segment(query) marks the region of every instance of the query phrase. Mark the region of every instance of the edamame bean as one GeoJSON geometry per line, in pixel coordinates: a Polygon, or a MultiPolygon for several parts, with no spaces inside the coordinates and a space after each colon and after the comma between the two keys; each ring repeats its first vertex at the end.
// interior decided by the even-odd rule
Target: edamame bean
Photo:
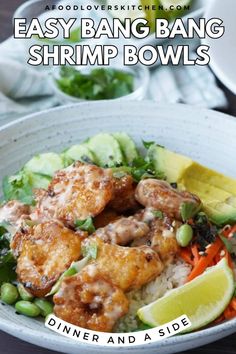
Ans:
{"type": "Polygon", "coordinates": [[[41,311],[40,308],[33,303],[29,302],[29,301],[28,301],[23,300],[19,301],[15,304],[15,308],[18,313],[25,315],[29,317],[35,317],[39,316],[41,311]]]}
{"type": "Polygon", "coordinates": [[[34,298],[32,294],[28,292],[22,284],[18,284],[18,286],[17,286],[19,294],[22,300],[28,301],[32,301],[34,298]]]}
{"type": "Polygon", "coordinates": [[[193,230],[191,226],[187,224],[183,224],[185,225],[180,226],[177,232],[176,236],[178,244],[182,247],[184,247],[188,246],[191,241],[193,237],[193,230]]]}
{"type": "Polygon", "coordinates": [[[1,300],[6,303],[10,305],[14,304],[17,300],[19,295],[17,289],[14,285],[9,283],[6,283],[1,286],[1,300]]]}
{"type": "Polygon", "coordinates": [[[53,307],[52,303],[44,299],[40,299],[38,298],[34,300],[34,304],[38,307],[40,308],[41,314],[44,318],[45,317],[47,316],[53,312],[53,307]]]}

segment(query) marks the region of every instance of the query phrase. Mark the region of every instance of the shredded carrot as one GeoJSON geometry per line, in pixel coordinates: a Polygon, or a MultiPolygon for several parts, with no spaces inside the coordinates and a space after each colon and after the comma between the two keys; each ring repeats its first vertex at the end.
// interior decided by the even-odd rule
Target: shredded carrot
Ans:
{"type": "Polygon", "coordinates": [[[225,318],[223,313],[221,316],[216,319],[213,323],[217,324],[222,322],[226,319],[225,318]]]}
{"type": "Polygon", "coordinates": [[[235,311],[236,311],[236,297],[234,297],[231,301],[229,306],[235,311]]]}
{"type": "Polygon", "coordinates": [[[189,248],[182,248],[180,252],[180,254],[181,258],[189,264],[193,266],[194,266],[194,262],[191,252],[189,248]]]}
{"type": "Polygon", "coordinates": [[[236,232],[236,225],[235,225],[230,228],[226,230],[222,230],[224,231],[222,232],[225,237],[230,237],[228,236],[236,232]]]}
{"type": "Polygon", "coordinates": [[[211,246],[205,251],[206,255],[204,255],[200,257],[198,262],[197,263],[193,268],[187,279],[187,283],[203,273],[208,266],[212,263],[214,258],[219,251],[222,246],[222,242],[220,238],[217,238],[215,242],[211,244],[211,246]]]}
{"type": "Polygon", "coordinates": [[[191,248],[192,253],[194,258],[194,264],[195,266],[198,262],[200,257],[199,254],[197,246],[197,244],[194,244],[191,248]]]}
{"type": "Polygon", "coordinates": [[[229,320],[236,317],[236,297],[234,297],[231,301],[227,307],[224,311],[223,314],[214,321],[215,324],[218,324],[224,321],[225,320],[229,320]]]}
{"type": "Polygon", "coordinates": [[[235,310],[231,310],[230,306],[228,306],[224,312],[224,316],[226,320],[227,319],[228,320],[233,318],[236,317],[236,312],[235,310]]]}

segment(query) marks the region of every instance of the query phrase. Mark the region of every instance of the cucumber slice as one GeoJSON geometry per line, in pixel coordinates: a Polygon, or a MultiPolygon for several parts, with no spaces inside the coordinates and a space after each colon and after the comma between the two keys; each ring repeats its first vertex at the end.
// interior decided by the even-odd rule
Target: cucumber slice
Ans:
{"type": "Polygon", "coordinates": [[[72,160],[72,162],[75,161],[90,162],[94,162],[95,159],[93,153],[91,152],[86,144],[82,144],[80,145],[75,145],[70,148],[64,152],[64,156],[67,158],[72,160]]]}
{"type": "Polygon", "coordinates": [[[34,189],[38,188],[47,189],[49,184],[51,180],[51,177],[36,173],[32,173],[30,174],[29,175],[30,183],[33,189],[34,189]]]}
{"type": "Polygon", "coordinates": [[[113,135],[118,142],[127,164],[129,164],[133,162],[133,160],[139,156],[136,146],[134,142],[128,134],[120,132],[116,133],[113,134],[113,135]]]}
{"type": "Polygon", "coordinates": [[[36,155],[29,161],[25,164],[24,169],[24,170],[29,172],[36,173],[52,177],[56,171],[64,168],[62,157],[55,153],[44,153],[42,154],[36,155]]]}
{"type": "Polygon", "coordinates": [[[103,167],[113,167],[119,165],[123,165],[124,163],[125,162],[118,142],[112,135],[104,133],[100,133],[91,138],[87,141],[87,145],[89,149],[93,154],[95,159],[95,163],[103,167]]]}

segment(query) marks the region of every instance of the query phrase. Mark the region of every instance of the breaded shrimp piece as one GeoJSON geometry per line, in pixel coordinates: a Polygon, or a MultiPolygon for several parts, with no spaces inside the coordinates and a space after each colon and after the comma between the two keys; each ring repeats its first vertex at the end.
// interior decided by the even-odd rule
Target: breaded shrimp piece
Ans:
{"type": "Polygon", "coordinates": [[[75,325],[92,330],[107,332],[111,332],[117,320],[128,312],[129,303],[122,290],[115,286],[101,275],[95,268],[92,272],[87,266],[79,273],[74,276],[65,278],[62,282],[60,290],[53,298],[54,304],[55,302],[54,311],[55,315],[64,320],[75,325]]]}
{"type": "Polygon", "coordinates": [[[83,245],[87,245],[91,242],[96,242],[98,249],[97,259],[92,262],[90,266],[96,268],[103,277],[124,291],[128,291],[132,289],[138,289],[152,280],[161,273],[163,269],[163,265],[157,253],[149,247],[145,246],[133,248],[104,243],[101,239],[93,237],[83,241],[83,245]]]}
{"type": "Polygon", "coordinates": [[[114,185],[113,196],[111,202],[109,203],[109,207],[120,213],[124,213],[123,212],[136,210],[139,206],[139,205],[135,199],[135,192],[136,184],[133,179],[131,175],[126,175],[120,178],[114,178],[114,185]]]}
{"type": "Polygon", "coordinates": [[[125,218],[124,216],[119,219],[109,224],[103,228],[98,229],[94,234],[95,236],[100,238],[106,243],[116,244],[124,246],[134,240],[142,237],[148,234],[149,228],[147,224],[139,221],[132,217],[125,218]]]}
{"type": "Polygon", "coordinates": [[[40,215],[42,215],[49,219],[57,219],[61,221],[66,225],[73,226],[76,220],[84,220],[89,217],[93,217],[101,213],[112,197],[113,189],[113,180],[111,171],[92,165],[76,162],[75,164],[57,172],[49,186],[47,192],[41,192],[41,198],[37,198],[37,203],[35,211],[30,217],[34,220],[41,219],[40,215]]]}
{"type": "Polygon", "coordinates": [[[160,255],[161,260],[165,263],[172,261],[175,256],[179,253],[180,249],[176,239],[176,234],[177,230],[182,224],[181,222],[174,220],[164,216],[163,219],[157,218],[151,221],[150,227],[150,231],[146,237],[139,239],[135,240],[132,244],[132,246],[148,245],[160,255]]]}
{"type": "Polygon", "coordinates": [[[139,183],[136,189],[135,196],[136,200],[141,204],[146,207],[152,207],[156,209],[161,211],[171,218],[182,220],[180,212],[180,208],[182,203],[193,203],[196,207],[196,209],[201,207],[201,203],[200,199],[196,196],[186,191],[181,192],[171,187],[171,185],[165,181],[153,179],[147,179],[139,182],[139,183]]]}
{"type": "Polygon", "coordinates": [[[18,281],[24,284],[25,287],[34,295],[38,297],[45,296],[63,272],[70,266],[72,262],[78,260],[81,255],[81,242],[87,233],[78,234],[56,222],[45,222],[47,223],[37,225],[30,228],[24,229],[16,233],[11,243],[11,248],[14,254],[17,258],[17,263],[16,272],[18,277],[18,281]]]}
{"type": "Polygon", "coordinates": [[[117,212],[111,209],[107,208],[104,210],[98,215],[94,218],[94,222],[93,222],[96,229],[104,227],[109,224],[117,220],[121,217],[117,212]]]}
{"type": "Polygon", "coordinates": [[[29,218],[30,209],[29,206],[22,203],[16,200],[12,200],[4,204],[0,209],[0,222],[4,221],[8,222],[13,226],[17,228],[21,225],[22,221],[28,218],[29,218]]]}

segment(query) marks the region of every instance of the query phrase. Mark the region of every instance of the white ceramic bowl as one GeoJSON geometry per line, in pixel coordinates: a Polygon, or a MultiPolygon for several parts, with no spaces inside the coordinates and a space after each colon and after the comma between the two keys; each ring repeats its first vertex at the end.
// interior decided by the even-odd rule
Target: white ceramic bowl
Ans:
{"type": "MultiPolygon", "coordinates": [[[[71,144],[80,142],[92,135],[102,131],[109,132],[126,131],[140,144],[142,138],[146,140],[154,140],[160,144],[189,156],[208,166],[216,169],[232,177],[236,177],[236,165],[234,161],[236,146],[236,119],[220,113],[184,105],[160,105],[147,101],[136,102],[116,101],[101,101],[94,103],[83,103],[76,105],[62,107],[26,117],[0,128],[0,177],[13,173],[21,167],[30,157],[38,152],[49,151],[60,151],[71,144]]],[[[16,316],[14,308],[8,306],[4,306],[0,304],[0,329],[31,343],[66,353],[95,354],[107,353],[118,354],[145,354],[148,350],[149,354],[159,353],[160,354],[180,352],[212,342],[224,337],[236,331],[236,319],[196,332],[169,338],[156,343],[126,348],[120,347],[99,347],[82,344],[54,333],[45,328],[42,322],[22,316],[16,316]]]]}

